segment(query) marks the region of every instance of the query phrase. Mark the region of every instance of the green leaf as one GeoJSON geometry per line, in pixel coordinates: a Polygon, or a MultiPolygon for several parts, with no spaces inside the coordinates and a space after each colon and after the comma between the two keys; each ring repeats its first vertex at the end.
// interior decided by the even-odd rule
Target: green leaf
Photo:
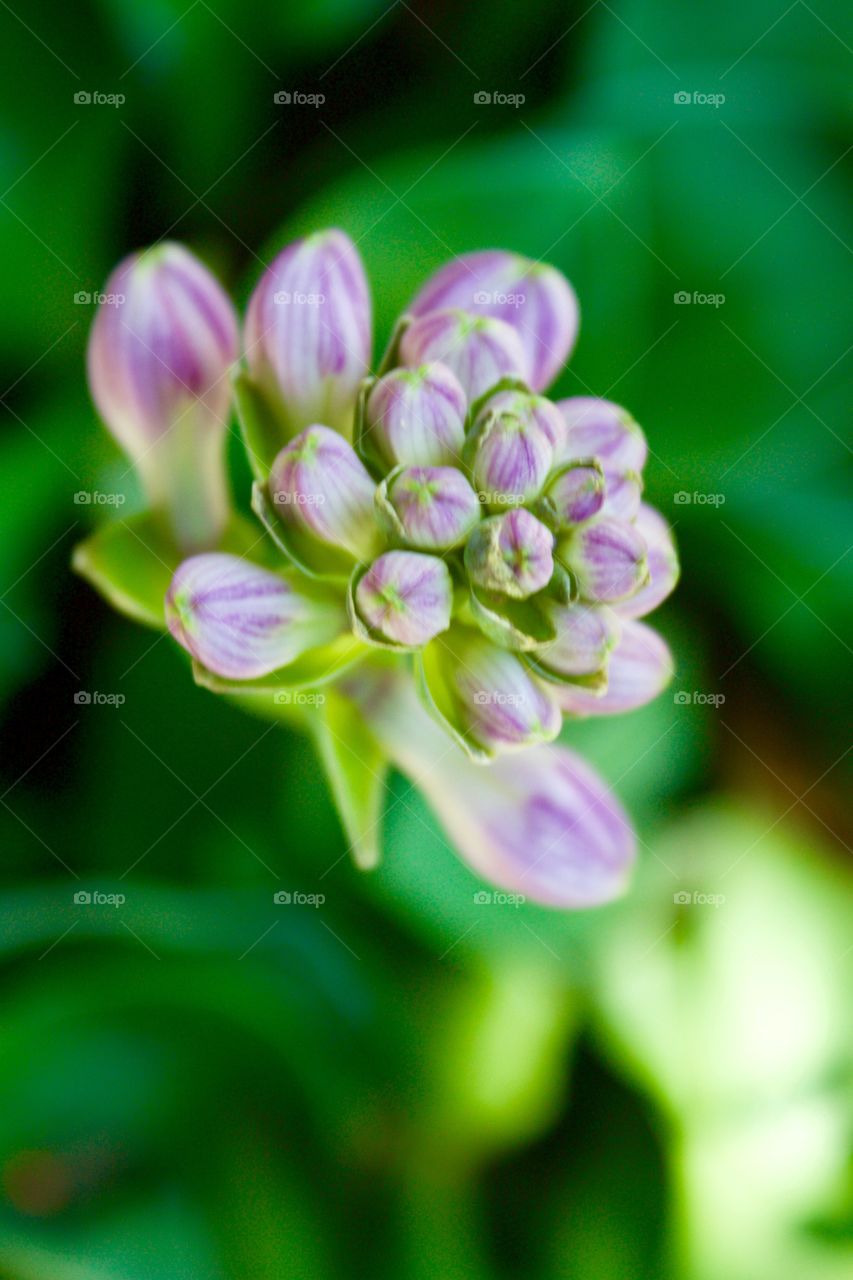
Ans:
{"type": "Polygon", "coordinates": [[[354,703],[330,689],[325,695],[317,716],[310,720],[315,742],[327,775],[335,805],[345,832],[351,844],[350,851],[357,866],[365,870],[374,868],[380,860],[379,833],[388,766],[385,754],[354,703]]]}
{"type": "Polygon", "coordinates": [[[432,641],[416,654],[414,660],[414,670],[418,693],[425,708],[441,726],[463,749],[470,758],[478,763],[488,763],[495,754],[473,738],[460,713],[460,709],[453,693],[452,676],[453,668],[458,660],[452,648],[452,634],[447,632],[444,636],[432,641]]]}
{"type": "Polygon", "coordinates": [[[282,705],[301,700],[295,697],[294,691],[314,689],[333,681],[370,652],[358,638],[346,632],[329,643],[309,650],[291,663],[257,679],[239,681],[220,676],[210,671],[197,662],[193,662],[192,671],[196,684],[216,693],[247,695],[256,695],[282,705]]]}
{"type": "Polygon", "coordinates": [[[259,518],[274,542],[292,564],[309,577],[343,584],[349,581],[354,563],[353,557],[346,552],[323,544],[283,521],[270,498],[266,482],[255,481],[252,492],[252,509],[259,518]]]}
{"type": "Polygon", "coordinates": [[[261,390],[245,371],[240,371],[233,377],[233,384],[238,422],[249,463],[256,480],[265,483],[276,455],[287,442],[287,434],[261,390]]]}
{"type": "Polygon", "coordinates": [[[72,560],[74,570],[89,581],[112,606],[134,620],[152,628],[165,629],[164,600],[171,578],[183,557],[165,526],[154,513],[144,512],[103,526],[75,548],[72,560]]]}
{"type": "Polygon", "coordinates": [[[514,600],[499,593],[472,588],[470,595],[471,611],[481,631],[491,640],[502,647],[516,651],[524,651],[552,643],[557,637],[555,626],[536,596],[522,600],[514,600]]]}

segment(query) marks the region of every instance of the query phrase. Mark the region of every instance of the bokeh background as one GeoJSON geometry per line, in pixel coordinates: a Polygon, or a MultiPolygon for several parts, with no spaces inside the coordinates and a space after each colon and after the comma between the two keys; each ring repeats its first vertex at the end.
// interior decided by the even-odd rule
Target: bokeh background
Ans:
{"type": "Polygon", "coordinates": [[[848,733],[850,541],[846,515],[852,290],[848,223],[853,28],[841,0],[529,1],[318,0],[305,6],[256,1],[11,0],[0,8],[0,271],[2,278],[1,826],[5,886],[0,947],[0,1276],[8,1280],[321,1280],[330,1277],[456,1280],[840,1280],[853,1274],[849,1019],[851,986],[848,733]],[[373,280],[379,345],[418,282],[453,253],[501,245],[556,263],[574,281],[584,309],[581,339],[558,392],[605,395],[627,405],[649,433],[648,495],[675,524],[685,570],[680,590],[656,619],[678,655],[674,687],[642,712],[565,730],[622,795],[638,825],[642,858],[630,895],[610,908],[575,915],[474,903],[479,881],[456,860],[419,796],[396,778],[387,802],[384,866],[370,877],[354,872],[309,745],[286,728],[257,722],[193,686],[171,644],[115,615],[68,569],[72,544],[111,512],[74,502],[78,491],[114,491],[125,468],[87,400],[83,360],[95,293],[120,255],[166,235],[188,241],[243,300],[273,248],[288,237],[331,224],[356,238],[373,280]],[[323,907],[275,907],[275,889],[324,894],[323,907]],[[122,907],[75,905],[79,889],[125,895],[122,907]],[[99,705],[74,702],[80,690],[122,695],[99,705]],[[119,104],[74,101],[78,93],[124,95],[119,104]]]}

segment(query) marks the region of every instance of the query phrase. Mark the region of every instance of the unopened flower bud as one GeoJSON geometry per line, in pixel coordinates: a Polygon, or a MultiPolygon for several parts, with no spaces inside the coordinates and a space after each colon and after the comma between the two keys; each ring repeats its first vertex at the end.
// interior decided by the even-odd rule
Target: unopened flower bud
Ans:
{"type": "Polygon", "coordinates": [[[459,458],[464,440],[467,404],[465,393],[457,378],[447,366],[436,361],[414,368],[397,368],[380,378],[370,392],[366,406],[365,443],[387,465],[409,464],[423,466],[451,464],[459,458]]]}
{"type": "Polygon", "coordinates": [[[511,375],[525,380],[528,370],[528,359],[518,333],[503,321],[484,316],[476,316],[460,310],[434,311],[414,321],[403,335],[400,346],[400,359],[408,367],[417,367],[427,362],[438,361],[449,367],[458,379],[470,401],[477,399],[504,377],[511,375]]]}
{"type": "Polygon", "coordinates": [[[631,524],[608,517],[602,517],[578,526],[559,543],[558,557],[576,576],[581,597],[587,601],[602,603],[614,602],[629,597],[646,581],[648,574],[647,549],[644,539],[631,524]]]}
{"type": "Polygon", "coordinates": [[[166,613],[169,630],[177,641],[206,669],[227,679],[246,680],[257,678],[288,665],[308,649],[328,643],[346,630],[346,614],[340,602],[300,579],[271,572],[235,555],[211,553],[191,557],[180,565],[173,578],[166,597],[166,613]]]}
{"type": "Polygon", "coordinates": [[[609,659],[607,689],[600,693],[571,684],[557,686],[556,696],[563,710],[568,713],[580,716],[617,714],[638,708],[655,699],[672,679],[674,668],[672,656],[666,642],[647,625],[635,621],[625,621],[622,626],[622,634],[609,659]]]}
{"type": "Polygon", "coordinates": [[[616,613],[625,618],[639,618],[649,613],[660,605],[674,589],[679,579],[680,565],[671,530],[665,519],[651,506],[641,503],[635,522],[635,527],[647,544],[648,552],[649,579],[635,594],[615,606],[616,613]]]}
{"type": "Polygon", "coordinates": [[[570,526],[590,519],[601,511],[605,502],[605,476],[599,465],[593,461],[579,461],[564,466],[549,482],[543,500],[558,526],[570,526]]]}
{"type": "Polygon", "coordinates": [[[605,471],[631,470],[641,473],[647,459],[648,447],[642,430],[626,410],[608,400],[592,397],[574,397],[557,402],[566,426],[561,460],[596,457],[605,471]]]}
{"type": "Polygon", "coordinates": [[[478,587],[520,599],[525,598],[543,589],[551,579],[554,569],[552,554],[554,535],[528,511],[521,508],[485,520],[475,529],[465,549],[465,566],[469,577],[478,587]]]}
{"type": "Polygon", "coordinates": [[[535,659],[549,670],[566,677],[586,677],[599,672],[606,664],[609,656],[620,637],[621,629],[618,617],[609,608],[578,604],[552,609],[550,615],[558,635],[555,641],[537,650],[535,659]]]}
{"type": "Polygon", "coordinates": [[[151,506],[165,511],[180,547],[195,549],[213,544],[225,525],[228,503],[223,451],[230,401],[229,371],[238,354],[237,323],[231,304],[218,282],[190,252],[178,244],[167,242],[125,258],[110,277],[104,290],[109,300],[100,304],[87,347],[90,390],[103,420],[132,460],[151,506]]]}
{"type": "Polygon", "coordinates": [[[604,475],[605,483],[605,499],[602,509],[605,514],[622,520],[633,521],[639,512],[643,488],[642,477],[636,471],[606,471],[604,475]]]}
{"type": "Polygon", "coordinates": [[[447,550],[462,543],[480,519],[481,507],[477,496],[462,473],[453,467],[405,467],[393,472],[377,493],[378,513],[387,515],[390,531],[411,546],[427,550],[447,550]]]}
{"type": "Polygon", "coordinates": [[[269,490],[277,511],[283,522],[310,535],[322,543],[344,549],[358,559],[369,559],[377,549],[379,536],[374,514],[375,484],[350,444],[334,430],[322,425],[312,425],[304,430],[277,455],[270,474],[269,490]]]}
{"type": "Polygon", "coordinates": [[[517,389],[504,389],[489,397],[479,410],[474,427],[475,431],[480,421],[491,413],[509,413],[525,422],[534,424],[547,436],[557,456],[559,452],[565,431],[565,426],[562,415],[556,404],[545,397],[517,389]]]}
{"type": "Polygon", "coordinates": [[[536,424],[508,413],[493,413],[481,420],[466,442],[466,456],[469,460],[474,486],[488,505],[497,509],[510,505],[520,506],[540,493],[552,465],[553,449],[547,436],[536,424]]]}
{"type": "Polygon", "coordinates": [[[359,618],[366,627],[385,641],[408,648],[420,647],[449,627],[453,597],[452,580],[446,563],[437,557],[408,551],[390,551],[379,557],[360,578],[354,592],[354,604],[359,618]]]}

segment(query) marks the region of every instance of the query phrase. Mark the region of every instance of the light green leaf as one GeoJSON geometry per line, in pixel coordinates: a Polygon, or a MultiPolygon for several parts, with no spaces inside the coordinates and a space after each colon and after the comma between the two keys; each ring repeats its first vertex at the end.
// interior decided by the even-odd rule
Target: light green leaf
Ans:
{"type": "Polygon", "coordinates": [[[311,722],[315,743],[329,780],[331,792],[356,865],[365,870],[374,868],[380,860],[380,825],[389,761],[355,704],[332,689],[323,695],[318,714],[311,722]]]}

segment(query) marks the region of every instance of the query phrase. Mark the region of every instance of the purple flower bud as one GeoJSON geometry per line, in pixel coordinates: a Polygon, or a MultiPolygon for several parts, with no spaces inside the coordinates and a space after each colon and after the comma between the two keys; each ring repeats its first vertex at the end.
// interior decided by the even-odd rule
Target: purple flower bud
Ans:
{"type": "Polygon", "coordinates": [[[478,498],[461,472],[452,467],[404,467],[393,473],[377,494],[377,504],[381,512],[384,507],[389,517],[389,524],[393,533],[411,546],[429,550],[447,550],[462,543],[480,519],[481,507],[478,498]]]}
{"type": "Polygon", "coordinates": [[[574,525],[590,519],[601,511],[605,502],[605,477],[598,463],[580,461],[564,466],[549,483],[545,495],[545,501],[560,526],[574,525]]]}
{"type": "Polygon", "coordinates": [[[91,332],[88,349],[88,374],[91,393],[103,420],[130,457],[139,474],[151,506],[166,510],[180,546],[191,550],[214,543],[226,522],[228,503],[223,454],[230,400],[229,371],[238,354],[237,323],[231,304],[218,282],[188,250],[176,243],[167,242],[124,258],[105,284],[105,295],[115,301],[100,304],[91,332]]]}
{"type": "Polygon", "coordinates": [[[446,563],[437,557],[406,551],[391,551],[379,557],[362,576],[356,587],[354,599],[358,617],[370,630],[392,644],[410,648],[422,646],[449,627],[453,598],[452,580],[446,563]]]}
{"type": "Polygon", "coordinates": [[[543,396],[534,394],[518,389],[504,389],[489,397],[481,407],[474,425],[475,430],[481,420],[491,413],[509,413],[527,423],[532,423],[547,436],[555,451],[555,455],[560,451],[565,432],[565,426],[562,415],[556,404],[543,396]]]}
{"type": "Polygon", "coordinates": [[[553,739],[561,728],[561,715],[551,690],[538,680],[515,654],[496,646],[475,631],[457,632],[443,662],[445,678],[450,685],[450,695],[456,706],[456,716],[462,735],[476,746],[490,753],[498,753],[553,739]]]}
{"type": "Polygon", "coordinates": [[[245,357],[251,375],[281,419],[285,437],[319,421],[350,435],[358,385],[368,370],[371,351],[371,308],[368,284],[359,255],[350,238],[340,230],[327,230],[291,243],[279,254],[261,278],[250,299],[245,326],[245,357]]]}
{"type": "Polygon", "coordinates": [[[435,311],[416,320],[404,333],[400,345],[400,359],[408,367],[417,367],[428,362],[438,361],[449,367],[458,379],[470,401],[476,400],[504,377],[511,376],[526,380],[529,372],[528,360],[517,332],[502,321],[488,317],[472,315],[460,310],[435,311]]]}
{"type": "Polygon", "coordinates": [[[464,390],[451,370],[439,362],[432,362],[413,369],[397,368],[377,381],[367,400],[365,427],[366,442],[388,466],[410,464],[425,466],[451,464],[459,458],[464,441],[467,404],[464,390]]]}
{"type": "Polygon", "coordinates": [[[674,667],[672,656],[667,646],[660,636],[645,624],[633,621],[624,621],[621,638],[609,659],[607,688],[603,695],[571,684],[557,687],[556,695],[565,713],[580,716],[618,714],[644,705],[659,695],[672,678],[674,667]]]}
{"type": "Polygon", "coordinates": [[[519,506],[539,494],[551,468],[554,452],[549,439],[535,424],[508,413],[493,413],[481,420],[466,442],[466,456],[469,460],[474,484],[483,501],[496,508],[512,505],[519,506]]]}
{"type": "Polygon", "coordinates": [[[470,579],[485,590],[496,591],[518,599],[525,598],[543,589],[551,579],[554,569],[552,554],[554,535],[526,509],[520,508],[485,520],[475,530],[466,546],[465,565],[470,579]]]}
{"type": "Polygon", "coordinates": [[[496,250],[467,254],[453,260],[442,268],[424,285],[409,309],[410,314],[421,316],[436,310],[452,307],[497,317],[516,329],[524,345],[530,369],[530,385],[536,390],[542,390],[551,383],[564,364],[574,344],[579,324],[579,309],[575,294],[565,277],[554,268],[511,253],[496,250]]]}
{"type": "Polygon", "coordinates": [[[269,490],[281,519],[290,526],[303,531],[323,543],[344,549],[358,559],[368,559],[378,550],[379,536],[374,513],[374,482],[348,442],[334,430],[322,425],[311,425],[278,453],[271,470],[269,490]]]}
{"type": "Polygon", "coordinates": [[[640,473],[645,465],[648,449],[643,432],[627,411],[607,400],[591,397],[573,397],[556,403],[563,416],[566,430],[560,460],[596,457],[606,472],[630,470],[640,473]]]}
{"type": "Polygon", "coordinates": [[[635,471],[606,471],[604,475],[605,483],[605,498],[602,510],[607,515],[626,521],[634,521],[640,509],[643,486],[641,476],[635,471]]]}
{"type": "Polygon", "coordinates": [[[649,581],[628,599],[618,603],[615,608],[621,617],[636,618],[644,616],[656,608],[668,597],[678,582],[680,570],[678,556],[668,524],[656,510],[646,504],[641,505],[634,525],[648,545],[649,581]]]}
{"type": "Polygon", "coordinates": [[[558,557],[576,576],[581,597],[587,601],[607,604],[630,596],[645,582],[648,575],[646,542],[631,524],[608,517],[602,517],[574,528],[559,544],[558,557]]]}
{"type": "Polygon", "coordinates": [[[570,677],[582,677],[594,675],[604,667],[621,634],[619,618],[608,608],[577,604],[559,608],[553,608],[550,615],[557,631],[557,640],[536,650],[536,661],[557,674],[570,677]]]}
{"type": "Polygon", "coordinates": [[[251,680],[288,665],[308,649],[328,643],[347,629],[346,615],[340,603],[294,579],[270,572],[236,555],[211,553],[192,557],[181,564],[173,577],[166,598],[167,623],[173,636],[202,666],[222,677],[238,680],[251,680]]]}

